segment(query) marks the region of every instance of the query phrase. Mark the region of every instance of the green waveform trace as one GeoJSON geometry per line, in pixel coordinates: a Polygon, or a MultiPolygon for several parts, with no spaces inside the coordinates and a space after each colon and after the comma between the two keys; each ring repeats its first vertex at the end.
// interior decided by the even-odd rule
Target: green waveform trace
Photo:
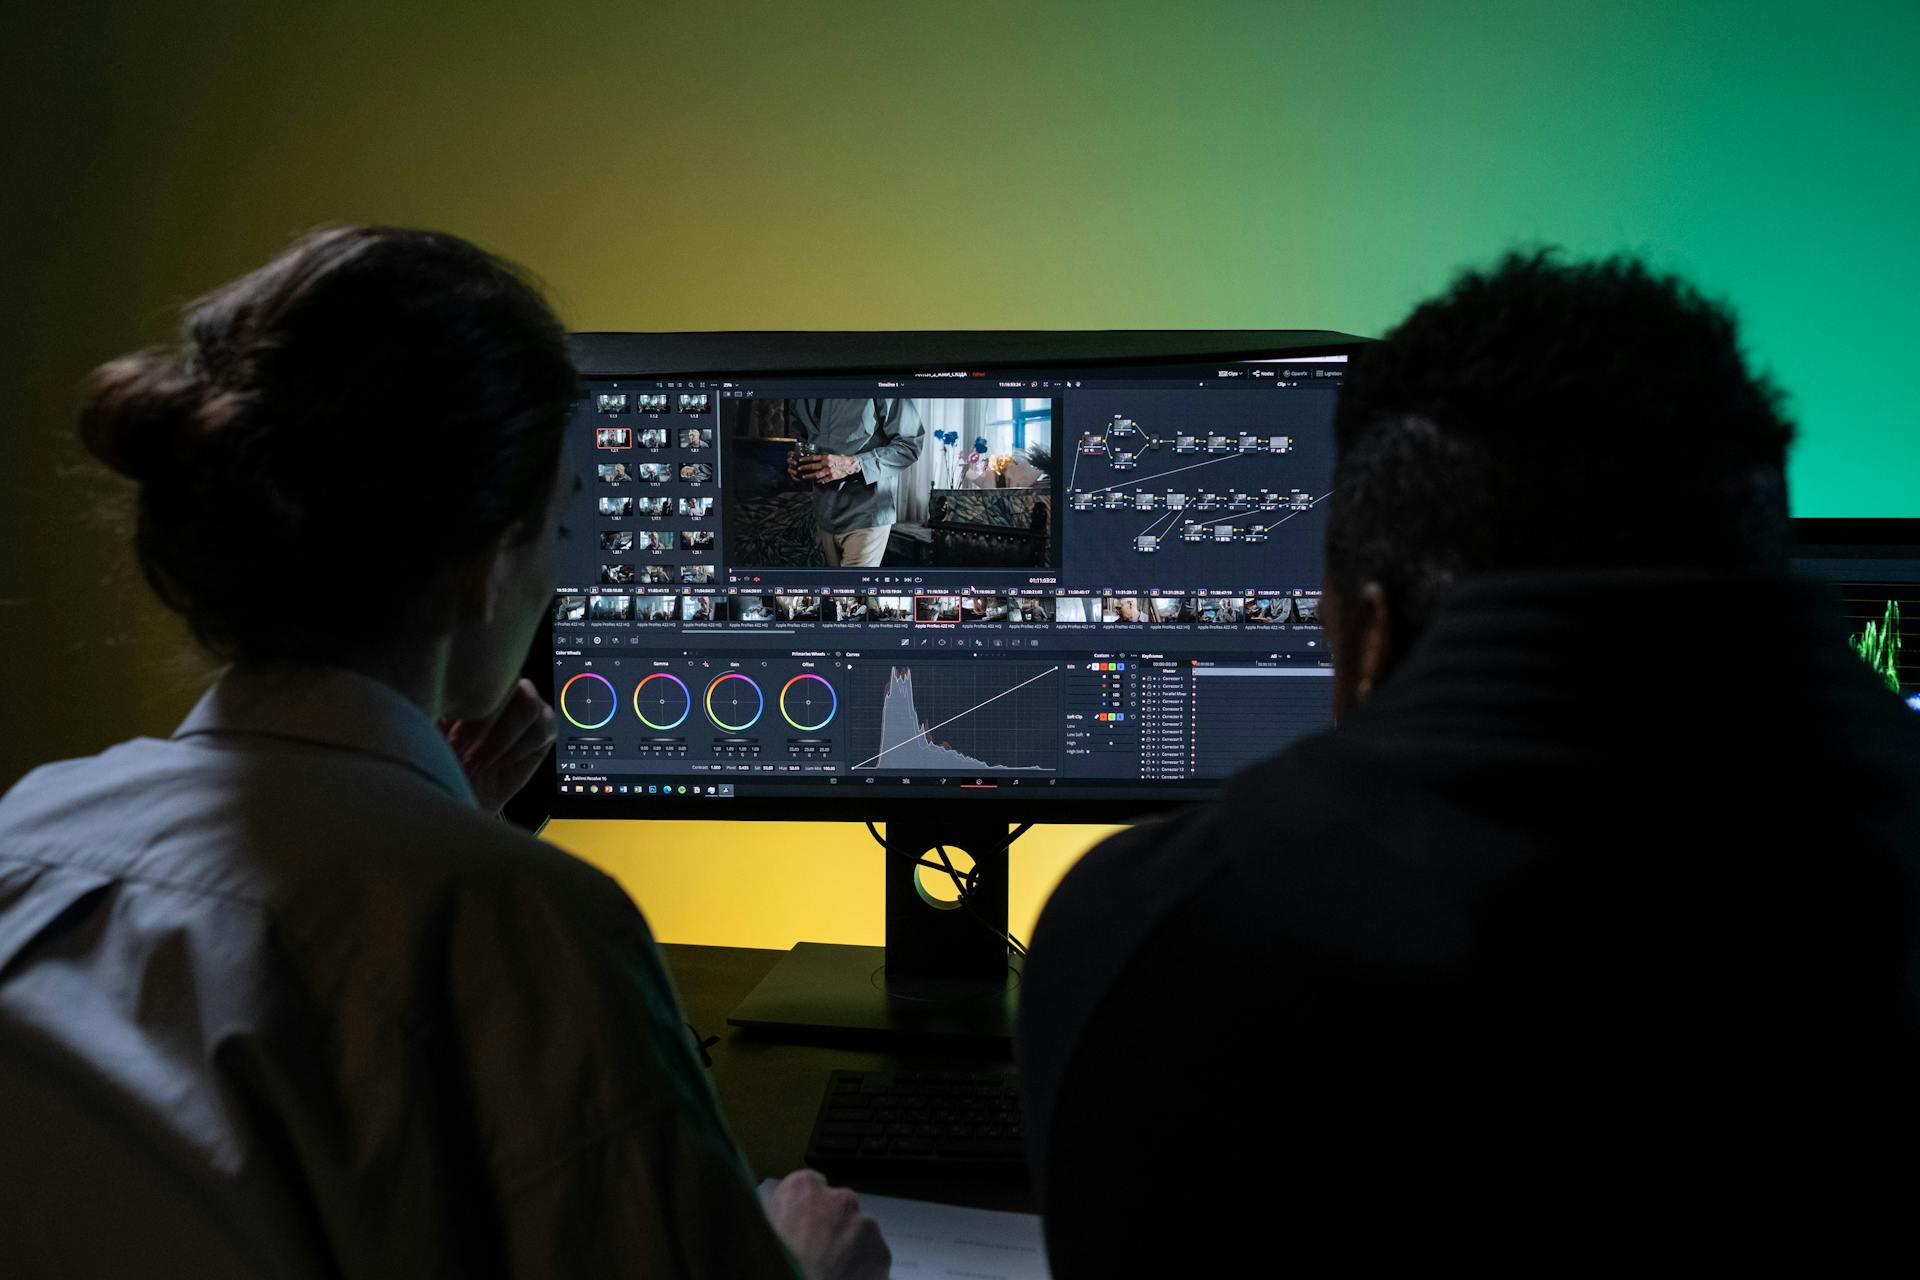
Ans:
{"type": "Polygon", "coordinates": [[[1862,659],[1881,677],[1894,692],[1901,692],[1897,669],[1900,646],[1900,618],[1898,601],[1888,600],[1883,619],[1879,623],[1868,621],[1862,633],[1849,636],[1849,642],[1862,659]]]}

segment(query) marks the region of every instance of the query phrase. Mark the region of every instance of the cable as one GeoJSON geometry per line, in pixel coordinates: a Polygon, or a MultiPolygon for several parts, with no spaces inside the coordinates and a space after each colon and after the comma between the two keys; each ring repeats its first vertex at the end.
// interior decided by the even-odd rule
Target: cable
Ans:
{"type": "MultiPolygon", "coordinates": [[[[1029,822],[1018,825],[1001,844],[976,855],[974,868],[963,874],[954,866],[944,844],[934,846],[940,861],[935,862],[923,857],[915,858],[915,866],[945,872],[954,884],[960,904],[988,931],[1005,942],[1015,954],[1025,958],[1027,949],[1015,936],[995,927],[970,900],[977,881],[979,862],[985,858],[997,856],[1005,852],[1035,824],[1029,822]]],[[[891,847],[870,819],[864,824],[872,837],[884,850],[891,852],[891,847]]]]}

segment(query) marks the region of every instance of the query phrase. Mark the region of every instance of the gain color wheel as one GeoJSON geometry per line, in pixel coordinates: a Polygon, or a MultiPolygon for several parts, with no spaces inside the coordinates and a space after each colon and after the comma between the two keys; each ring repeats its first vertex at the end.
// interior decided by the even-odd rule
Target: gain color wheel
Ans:
{"type": "Polygon", "coordinates": [[[706,688],[704,701],[707,715],[715,726],[727,732],[738,732],[752,727],[764,712],[764,696],[758,684],[745,674],[729,672],[716,677],[706,688]]]}

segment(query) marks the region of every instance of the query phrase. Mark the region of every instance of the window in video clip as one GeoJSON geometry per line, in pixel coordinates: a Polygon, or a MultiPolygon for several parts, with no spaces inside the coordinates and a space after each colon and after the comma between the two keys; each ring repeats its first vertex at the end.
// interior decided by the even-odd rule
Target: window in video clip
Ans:
{"type": "Polygon", "coordinates": [[[646,622],[664,622],[677,621],[680,610],[678,596],[667,594],[651,594],[638,597],[637,610],[637,619],[646,622]]]}
{"type": "Polygon", "coordinates": [[[635,534],[635,550],[644,553],[659,553],[674,550],[676,545],[676,531],[670,530],[659,531],[651,530],[642,530],[635,534]]]}
{"type": "Polygon", "coordinates": [[[663,585],[672,583],[675,579],[674,566],[657,563],[649,563],[641,566],[642,582],[649,585],[663,585]]]}
{"type": "Polygon", "coordinates": [[[664,393],[652,394],[642,393],[635,397],[637,410],[642,413],[665,413],[668,408],[668,395],[664,393]]]}
{"type": "Polygon", "coordinates": [[[774,596],[742,595],[737,598],[736,611],[736,619],[741,622],[753,623],[774,621],[777,615],[777,606],[774,596]]]}
{"type": "Polygon", "coordinates": [[[555,621],[561,623],[571,623],[585,620],[588,613],[588,597],[583,595],[562,595],[557,598],[555,609],[555,621]]]}
{"type": "Polygon", "coordinates": [[[643,483],[654,484],[667,483],[672,477],[672,468],[670,463],[638,463],[635,468],[637,480],[643,483]]]}
{"type": "Polygon", "coordinates": [[[604,530],[599,532],[599,547],[602,552],[625,553],[632,551],[634,546],[634,533],[629,530],[604,530]]]}
{"type": "Polygon", "coordinates": [[[1158,625],[1182,625],[1194,623],[1198,617],[1190,597],[1153,596],[1148,599],[1148,622],[1158,625]]]}
{"type": "Polygon", "coordinates": [[[788,622],[811,622],[818,621],[820,616],[820,598],[812,595],[775,595],[776,614],[779,621],[788,622]]]}
{"type": "Polygon", "coordinates": [[[1053,597],[1016,597],[1011,600],[1010,622],[1022,625],[1047,625],[1052,623],[1054,617],[1055,601],[1053,597]]]}
{"type": "Polygon", "coordinates": [[[703,518],[711,514],[714,499],[709,495],[699,497],[682,497],[678,499],[677,513],[682,517],[703,518]]]}
{"type": "Polygon", "coordinates": [[[697,596],[689,595],[681,598],[681,619],[685,622],[726,622],[730,617],[729,598],[722,596],[697,596]]]}
{"type": "Polygon", "coordinates": [[[1051,399],[842,399],[815,400],[743,399],[723,401],[719,412],[729,451],[723,511],[738,564],[765,567],[1058,567],[1052,519],[1058,486],[1054,454],[1054,411],[1051,399]]]}
{"type": "Polygon", "coordinates": [[[1097,621],[1101,611],[1101,602],[1097,597],[1057,596],[1055,602],[1055,621],[1060,624],[1089,624],[1097,621]]]}
{"type": "Polygon", "coordinates": [[[632,563],[618,563],[616,564],[601,564],[599,571],[599,582],[603,585],[630,585],[636,582],[636,569],[632,563]]]}
{"type": "Polygon", "coordinates": [[[962,597],[955,595],[923,595],[915,597],[915,613],[914,620],[918,623],[956,623],[961,622],[962,597]]]}
{"type": "Polygon", "coordinates": [[[1101,598],[1101,623],[1106,624],[1124,625],[1146,623],[1148,610],[1145,598],[1134,596],[1110,596],[1101,598]]]}
{"type": "Polygon", "coordinates": [[[682,428],[679,434],[679,444],[682,449],[693,450],[701,450],[711,447],[713,436],[712,428],[682,428]]]}
{"type": "Polygon", "coordinates": [[[715,545],[715,533],[710,530],[689,530],[681,532],[682,545],[687,551],[704,552],[713,550],[715,545]]]}
{"type": "Polygon", "coordinates": [[[1248,624],[1284,624],[1296,621],[1292,597],[1248,597],[1243,602],[1243,621],[1248,624]]]}
{"type": "Polygon", "coordinates": [[[671,434],[667,428],[659,427],[642,428],[639,433],[639,444],[642,449],[657,450],[668,447],[671,434]]]}
{"type": "Polygon", "coordinates": [[[629,396],[624,393],[600,393],[597,397],[597,408],[600,413],[623,413],[627,411],[629,404],[629,396]]]}
{"type": "Polygon", "coordinates": [[[1239,625],[1243,620],[1243,601],[1238,598],[1201,597],[1197,599],[1200,624],[1205,625],[1239,625]]]}
{"type": "Polygon", "coordinates": [[[636,499],[635,511],[638,515],[648,517],[663,517],[669,515],[672,509],[673,500],[663,496],[643,496],[636,499]]]}
{"type": "Polygon", "coordinates": [[[863,623],[868,620],[869,610],[866,596],[836,596],[828,599],[827,604],[830,608],[822,611],[825,620],[838,623],[863,623]]]}
{"type": "Polygon", "coordinates": [[[634,616],[634,598],[629,595],[597,595],[590,598],[590,619],[597,621],[631,621],[634,616]]]}
{"type": "Polygon", "coordinates": [[[631,428],[623,427],[601,427],[595,429],[596,448],[603,450],[626,450],[633,448],[633,432],[631,428]]]}
{"type": "Polygon", "coordinates": [[[700,584],[711,583],[715,580],[715,566],[711,564],[692,564],[679,566],[679,578],[680,582],[700,584]]]}
{"type": "Polygon", "coordinates": [[[693,394],[681,393],[678,398],[678,409],[680,413],[697,414],[705,414],[711,406],[711,399],[708,393],[697,393],[693,394]]]}
{"type": "Polygon", "coordinates": [[[876,595],[868,596],[869,621],[910,623],[914,616],[914,604],[912,596],[896,595],[876,595]]]}
{"type": "Polygon", "coordinates": [[[620,518],[632,516],[634,510],[634,498],[625,496],[617,497],[602,496],[598,500],[598,514],[606,518],[620,518]]]}
{"type": "Polygon", "coordinates": [[[599,482],[610,485],[631,482],[634,478],[626,464],[622,462],[607,464],[596,464],[596,474],[599,482]]]}

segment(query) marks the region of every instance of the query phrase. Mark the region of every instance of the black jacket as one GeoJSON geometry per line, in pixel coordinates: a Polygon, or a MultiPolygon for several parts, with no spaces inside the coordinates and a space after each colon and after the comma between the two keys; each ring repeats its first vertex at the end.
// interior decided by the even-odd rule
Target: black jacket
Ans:
{"type": "Polygon", "coordinates": [[[1055,1276],[1223,1273],[1227,1259],[1548,1263],[1695,1250],[1772,1255],[1843,1202],[1849,1223],[1823,1226],[1830,1249],[1892,1228],[1873,1198],[1913,1164],[1920,1071],[1916,936],[1920,846],[1920,725],[1849,650],[1825,589],[1799,582],[1607,575],[1489,580],[1465,586],[1365,708],[1232,780],[1221,801],[1115,836],[1076,865],[1043,912],[1025,974],[1020,1043],[1032,1149],[1055,1276]]]}

